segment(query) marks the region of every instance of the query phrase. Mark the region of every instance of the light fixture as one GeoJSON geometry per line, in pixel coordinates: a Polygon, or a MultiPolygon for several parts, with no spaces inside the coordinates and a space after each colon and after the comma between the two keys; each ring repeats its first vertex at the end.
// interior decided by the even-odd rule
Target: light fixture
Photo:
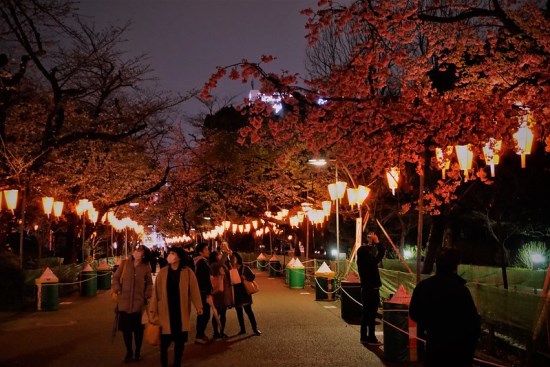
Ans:
{"type": "Polygon", "coordinates": [[[344,195],[346,190],[347,184],[346,182],[339,181],[335,183],[333,183],[328,185],[328,189],[331,200],[333,201],[342,199],[344,195]]]}
{"type": "Polygon", "coordinates": [[[389,169],[386,173],[388,185],[391,190],[392,190],[392,194],[395,195],[395,191],[398,187],[399,177],[400,173],[399,168],[394,166],[389,169]]]}
{"type": "Polygon", "coordinates": [[[531,152],[534,136],[531,130],[524,122],[518,130],[513,136],[516,141],[516,153],[521,156],[521,167],[524,168],[526,167],[526,155],[530,154],[531,152]]]}
{"type": "Polygon", "coordinates": [[[7,208],[13,212],[11,213],[13,213],[17,205],[18,194],[18,190],[17,189],[14,189],[10,190],[3,190],[7,208]]]}
{"type": "Polygon", "coordinates": [[[54,202],[54,198],[52,197],[44,197],[43,196],[42,201],[44,212],[47,216],[49,218],[52,211],[54,202]]]}
{"type": "Polygon", "coordinates": [[[61,216],[63,210],[64,204],[64,202],[60,201],[55,201],[53,204],[53,212],[55,217],[58,218],[61,216]]]}
{"type": "Polygon", "coordinates": [[[453,148],[452,146],[448,146],[447,145],[445,153],[442,148],[435,148],[435,154],[438,167],[438,169],[442,170],[442,179],[446,179],[446,172],[450,167],[450,161],[449,156],[452,154],[453,148]]]}
{"type": "Polygon", "coordinates": [[[464,182],[468,181],[469,177],[469,171],[472,167],[473,158],[473,154],[470,143],[466,145],[456,145],[455,148],[460,169],[464,171],[464,177],[465,175],[464,182]]]}
{"type": "Polygon", "coordinates": [[[491,177],[495,177],[495,165],[499,165],[499,153],[501,149],[502,141],[494,139],[495,138],[490,138],[488,142],[483,147],[484,158],[487,165],[490,166],[491,173],[491,177]]]}

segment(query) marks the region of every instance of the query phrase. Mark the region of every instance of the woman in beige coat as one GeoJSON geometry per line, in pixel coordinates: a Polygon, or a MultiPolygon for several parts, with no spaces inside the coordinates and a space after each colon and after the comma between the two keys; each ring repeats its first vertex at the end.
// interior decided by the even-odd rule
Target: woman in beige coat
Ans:
{"type": "Polygon", "coordinates": [[[114,274],[112,285],[112,291],[118,294],[117,303],[119,314],[118,330],[122,331],[126,350],[125,362],[129,362],[133,359],[137,360],[141,360],[141,350],[144,328],[141,322],[142,313],[145,306],[152,293],[152,281],[151,268],[149,262],[149,249],[143,246],[137,246],[134,251],[131,258],[123,261],[121,265],[114,274]],[[132,345],[132,335],[135,343],[135,355],[132,345]]]}
{"type": "Polygon", "coordinates": [[[185,251],[180,248],[174,247],[169,250],[167,259],[168,265],[160,270],[156,278],[152,299],[149,308],[151,322],[161,325],[161,343],[160,347],[161,361],[161,366],[168,366],[168,349],[171,343],[174,342],[174,367],[181,366],[185,342],[187,342],[190,323],[191,302],[195,307],[198,315],[202,314],[203,308],[197,280],[192,270],[185,266],[185,251]]]}

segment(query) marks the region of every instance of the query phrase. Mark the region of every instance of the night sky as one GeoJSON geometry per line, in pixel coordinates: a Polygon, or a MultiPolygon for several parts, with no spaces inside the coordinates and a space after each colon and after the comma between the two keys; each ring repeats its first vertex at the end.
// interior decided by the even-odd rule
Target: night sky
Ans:
{"type": "MultiPolygon", "coordinates": [[[[80,0],[79,14],[89,16],[87,20],[94,20],[98,27],[108,24],[122,24],[128,20],[132,20],[132,27],[127,35],[128,43],[123,48],[137,54],[146,52],[162,89],[183,92],[196,88],[201,88],[218,66],[224,66],[240,61],[243,57],[255,62],[263,54],[272,54],[278,58],[267,70],[275,72],[285,69],[305,75],[305,25],[307,18],[299,13],[301,9],[314,6],[316,0],[80,0]]],[[[221,98],[237,96],[236,104],[249,94],[250,85],[226,81],[213,93],[221,98]]],[[[188,103],[183,108],[190,114],[198,109],[198,104],[188,103]]]]}

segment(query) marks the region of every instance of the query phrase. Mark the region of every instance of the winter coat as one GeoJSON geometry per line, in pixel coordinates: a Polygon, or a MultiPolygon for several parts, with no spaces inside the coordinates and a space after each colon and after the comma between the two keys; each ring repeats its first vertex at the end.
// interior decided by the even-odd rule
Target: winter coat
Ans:
{"type": "Polygon", "coordinates": [[[374,289],[382,286],[378,268],[378,264],[384,256],[385,252],[385,247],[379,243],[375,246],[361,245],[357,251],[357,266],[362,288],[374,289]]]}
{"type": "Polygon", "coordinates": [[[217,293],[212,295],[214,304],[216,308],[227,307],[232,307],[234,303],[233,298],[233,290],[229,276],[229,268],[225,264],[227,256],[225,254],[220,261],[210,264],[211,271],[213,276],[218,276],[223,275],[223,280],[224,288],[223,292],[217,293]]]}
{"type": "Polygon", "coordinates": [[[118,294],[118,310],[129,313],[141,313],[145,304],[147,299],[151,297],[153,284],[150,265],[147,263],[140,262],[138,266],[134,266],[134,261],[132,258],[124,260],[114,274],[111,289],[118,294]]]}
{"type": "Polygon", "coordinates": [[[412,296],[409,312],[411,319],[418,323],[419,335],[424,330],[427,343],[426,347],[425,366],[450,366],[454,367],[471,366],[476,343],[480,334],[480,318],[470,292],[465,285],[466,281],[455,273],[448,274],[438,274],[422,281],[416,287],[412,296]]]}
{"type": "Polygon", "coordinates": [[[207,259],[201,256],[197,256],[195,259],[195,273],[198,283],[200,291],[204,299],[206,296],[211,294],[212,290],[212,285],[210,277],[211,273],[210,267],[207,259]]]}
{"type": "MultiPolygon", "coordinates": [[[[252,304],[252,296],[247,293],[243,283],[233,285],[234,295],[234,303],[236,307],[244,306],[245,305],[252,304]]],[[[238,267],[238,271],[241,277],[249,281],[254,281],[255,275],[248,266],[240,265],[238,267]]]]}
{"type": "MultiPolygon", "coordinates": [[[[151,301],[149,307],[150,316],[152,322],[161,326],[162,334],[171,334],[168,301],[167,283],[169,266],[166,266],[159,271],[155,281],[155,285],[151,301]]],[[[187,267],[181,269],[179,282],[180,298],[180,304],[182,327],[182,332],[188,332],[190,328],[190,320],[191,304],[193,304],[196,310],[203,307],[197,280],[194,273],[187,267]]]]}

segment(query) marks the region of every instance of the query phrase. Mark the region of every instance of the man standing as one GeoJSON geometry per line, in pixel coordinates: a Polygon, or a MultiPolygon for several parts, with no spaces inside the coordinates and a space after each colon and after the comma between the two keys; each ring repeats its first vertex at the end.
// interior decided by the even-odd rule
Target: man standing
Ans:
{"type": "Polygon", "coordinates": [[[210,304],[212,304],[212,300],[208,302],[207,298],[211,297],[212,287],[211,278],[210,280],[211,272],[208,260],[210,253],[207,243],[199,243],[196,248],[197,255],[194,260],[195,266],[195,271],[201,295],[203,306],[203,311],[202,315],[197,315],[196,335],[195,342],[197,344],[207,344],[211,340],[204,334],[210,318],[210,304]]]}
{"type": "Polygon", "coordinates": [[[419,335],[423,335],[426,339],[426,350],[424,366],[429,367],[439,366],[456,367],[472,366],[475,346],[480,334],[480,318],[469,290],[465,285],[466,281],[457,274],[459,259],[458,249],[450,248],[440,248],[436,256],[436,275],[422,281],[417,285],[413,293],[410,305],[409,315],[418,325],[419,335]]]}
{"type": "Polygon", "coordinates": [[[380,242],[376,234],[370,233],[367,237],[367,243],[363,243],[361,247],[357,250],[357,266],[361,284],[362,313],[362,317],[360,329],[360,341],[369,345],[381,345],[375,334],[375,320],[380,300],[379,288],[382,285],[378,268],[378,264],[385,255],[385,248],[380,242]]]}

